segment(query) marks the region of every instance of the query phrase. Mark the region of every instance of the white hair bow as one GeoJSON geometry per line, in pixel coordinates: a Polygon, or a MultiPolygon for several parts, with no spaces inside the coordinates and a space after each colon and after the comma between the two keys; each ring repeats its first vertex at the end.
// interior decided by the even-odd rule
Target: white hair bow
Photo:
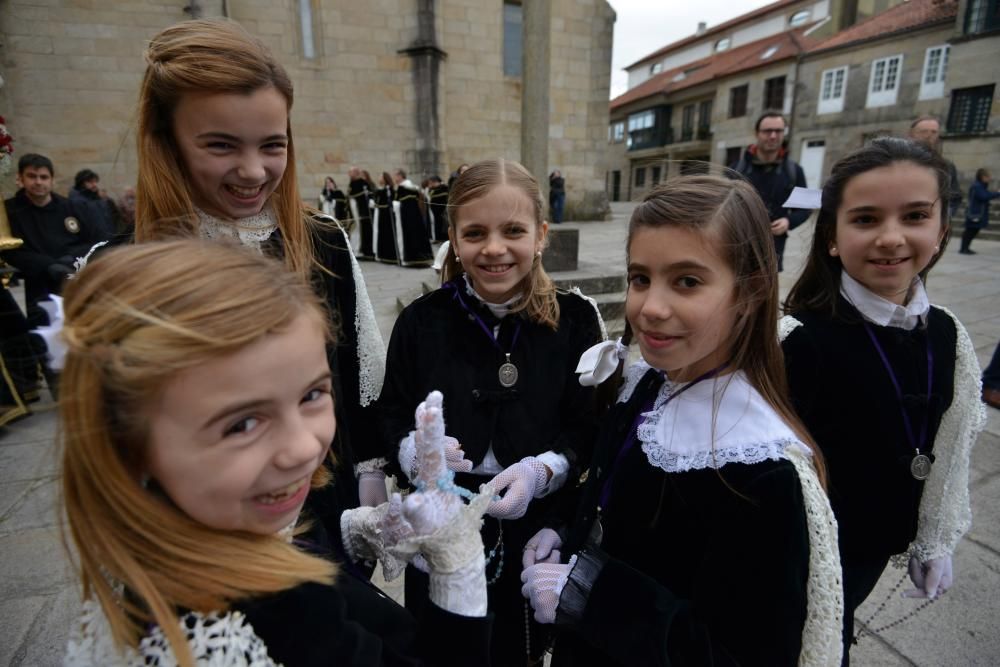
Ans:
{"type": "Polygon", "coordinates": [[[593,346],[584,352],[575,371],[580,374],[579,381],[582,386],[597,386],[609,378],[619,366],[620,362],[626,358],[628,350],[620,338],[614,341],[604,341],[593,346]]]}

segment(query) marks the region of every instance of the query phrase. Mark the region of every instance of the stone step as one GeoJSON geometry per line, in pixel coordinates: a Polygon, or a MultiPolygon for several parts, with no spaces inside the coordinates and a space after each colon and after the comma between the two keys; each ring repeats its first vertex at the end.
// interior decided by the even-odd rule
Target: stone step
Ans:
{"type": "Polygon", "coordinates": [[[626,283],[625,274],[601,275],[595,275],[591,273],[573,272],[558,272],[550,275],[558,288],[564,289],[579,288],[585,295],[594,296],[600,294],[620,292],[625,289],[626,283]]]}

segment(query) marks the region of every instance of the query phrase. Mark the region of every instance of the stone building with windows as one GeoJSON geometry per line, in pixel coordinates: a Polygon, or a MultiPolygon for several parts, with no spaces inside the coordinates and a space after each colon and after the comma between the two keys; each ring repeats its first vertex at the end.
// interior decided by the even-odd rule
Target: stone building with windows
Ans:
{"type": "MultiPolygon", "coordinates": [[[[883,135],[906,136],[913,119],[921,115],[933,115],[945,121],[949,106],[949,80],[954,70],[950,40],[954,37],[958,0],[912,0],[891,8],[812,46],[801,60],[794,118],[795,133],[790,146],[792,154],[803,165],[810,185],[822,183],[834,162],[872,138],[883,135]]],[[[944,151],[949,158],[955,160],[946,141],[944,151]]]]}
{"type": "Polygon", "coordinates": [[[945,85],[948,96],[948,109],[942,116],[944,123],[943,145],[945,154],[956,163],[964,187],[974,179],[976,169],[983,167],[989,169],[994,177],[994,189],[1000,174],[1000,70],[997,55],[1000,51],[1000,0],[960,0],[951,37],[945,85]]]}
{"type": "Polygon", "coordinates": [[[662,48],[629,67],[630,89],[610,102],[608,195],[611,200],[636,199],[663,178],[693,169],[732,164],[743,148],[755,141],[752,122],[765,108],[783,109],[789,121],[788,149],[803,167],[809,186],[820,187],[834,161],[873,137],[888,134],[905,136],[913,119],[926,113],[942,119],[943,153],[957,165],[964,192],[980,166],[1000,177],[1000,106],[997,101],[998,72],[995,55],[1000,52],[1000,0],[864,0],[817,2],[781,0],[742,16],[662,48]]]}
{"type": "MultiPolygon", "coordinates": [[[[56,164],[59,191],[68,187],[67,176],[84,167],[96,170],[111,191],[135,183],[134,113],[146,42],[161,29],[192,16],[229,16],[272,47],[293,78],[297,92],[292,117],[302,195],[311,200],[328,174],[343,182],[353,163],[374,173],[403,166],[417,179],[435,172],[445,177],[460,164],[496,156],[519,160],[521,131],[522,7],[518,0],[378,0],[360,5],[342,0],[123,0],[112,3],[72,0],[8,0],[0,5],[0,71],[6,82],[0,90],[0,110],[18,141],[19,151],[49,154],[56,164]]],[[[552,0],[550,21],[549,164],[567,178],[567,213],[580,217],[600,217],[607,208],[604,186],[612,37],[615,14],[605,0],[552,0]]]]}

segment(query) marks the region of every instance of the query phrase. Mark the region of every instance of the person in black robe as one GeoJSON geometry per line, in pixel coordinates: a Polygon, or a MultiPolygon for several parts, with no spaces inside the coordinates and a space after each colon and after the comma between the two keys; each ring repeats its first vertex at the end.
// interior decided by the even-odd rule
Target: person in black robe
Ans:
{"type": "Polygon", "coordinates": [[[425,205],[423,197],[418,187],[408,179],[405,170],[397,169],[393,175],[395,186],[395,203],[397,238],[399,249],[400,265],[407,267],[429,267],[433,262],[433,254],[427,232],[425,205]]]}
{"type": "Polygon", "coordinates": [[[383,172],[379,180],[379,188],[374,192],[373,201],[373,219],[375,254],[375,260],[385,263],[399,264],[400,253],[399,249],[398,228],[394,203],[395,199],[395,193],[392,179],[387,172],[383,172]]]}
{"type": "Polygon", "coordinates": [[[440,177],[435,175],[429,179],[428,188],[428,208],[430,221],[431,237],[434,242],[440,243],[448,240],[447,232],[448,228],[448,200],[449,190],[447,185],[443,183],[440,177]]]}
{"type": "Polygon", "coordinates": [[[358,259],[367,261],[375,258],[373,246],[373,231],[371,205],[371,199],[376,190],[375,186],[368,172],[352,166],[349,171],[350,181],[348,193],[351,215],[359,229],[360,243],[356,254],[358,259]]]}
{"type": "Polygon", "coordinates": [[[343,191],[338,188],[334,179],[328,176],[325,181],[323,189],[321,192],[321,208],[324,213],[335,218],[350,236],[352,234],[356,220],[351,216],[347,202],[347,198],[343,191]]]}

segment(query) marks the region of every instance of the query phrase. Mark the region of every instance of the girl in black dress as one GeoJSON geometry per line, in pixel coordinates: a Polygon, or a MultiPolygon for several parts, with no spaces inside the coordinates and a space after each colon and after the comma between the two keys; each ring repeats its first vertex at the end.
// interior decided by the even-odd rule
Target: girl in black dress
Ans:
{"type": "Polygon", "coordinates": [[[932,598],[946,591],[953,583],[952,553],[971,523],[968,488],[968,455],[986,416],[979,400],[979,367],[969,335],[953,313],[930,305],[923,281],[948,242],[949,226],[941,195],[949,191],[948,167],[935,153],[915,142],[883,137],[837,162],[823,189],[822,204],[807,265],[787,298],[781,329],[793,404],[828,459],[830,475],[830,497],[839,525],[845,595],[844,664],[853,638],[854,611],[871,593],[892,555],[900,554],[916,588],[908,595],[932,598]]]}
{"type": "MultiPolygon", "coordinates": [[[[527,540],[540,526],[540,519],[560,496],[566,480],[575,479],[589,458],[596,425],[590,390],[577,384],[573,372],[580,354],[602,338],[602,323],[595,306],[578,293],[557,290],[541,264],[547,229],[537,182],[520,164],[498,159],[475,164],[457,179],[450,193],[449,250],[443,269],[443,286],[406,307],[394,326],[387,358],[387,382],[380,403],[386,442],[403,473],[412,479],[412,410],[431,389],[443,391],[451,445],[451,466],[461,487],[474,490],[491,480],[503,497],[490,505],[483,530],[490,584],[490,608],[497,616],[491,656],[495,665],[520,665],[539,660],[547,644],[543,628],[530,621],[520,590],[518,559],[527,540]]],[[[406,575],[406,607],[419,612],[427,595],[427,577],[411,566],[406,575]]]]}
{"type": "Polygon", "coordinates": [[[631,216],[628,238],[627,329],[622,341],[594,348],[580,361],[581,381],[593,385],[609,376],[634,339],[643,357],[629,368],[601,430],[595,455],[577,490],[581,498],[576,515],[562,533],[547,527],[529,541],[524,555],[523,592],[533,606],[536,619],[565,629],[558,637],[552,665],[837,665],[840,660],[841,594],[835,524],[823,487],[824,461],[790,406],[776,333],[778,298],[776,260],[766,209],[750,184],[711,176],[689,176],[671,180],[648,195],[631,216]]]}
{"type": "MultiPolygon", "coordinates": [[[[493,492],[468,505],[435,485],[402,501],[344,511],[332,522],[320,522],[306,498],[331,483],[324,462],[337,427],[325,341],[333,333],[321,303],[308,285],[274,261],[243,249],[187,240],[129,246],[110,251],[82,270],[66,289],[64,337],[68,348],[61,401],[63,504],[81,575],[84,601],[82,617],[70,640],[65,665],[81,666],[204,664],[303,667],[488,663],[489,625],[479,516],[493,492]],[[418,620],[352,571],[352,560],[378,557],[388,564],[417,551],[431,567],[430,602],[418,620]]],[[[421,480],[444,480],[441,410],[430,396],[417,422],[421,480]]]]}

